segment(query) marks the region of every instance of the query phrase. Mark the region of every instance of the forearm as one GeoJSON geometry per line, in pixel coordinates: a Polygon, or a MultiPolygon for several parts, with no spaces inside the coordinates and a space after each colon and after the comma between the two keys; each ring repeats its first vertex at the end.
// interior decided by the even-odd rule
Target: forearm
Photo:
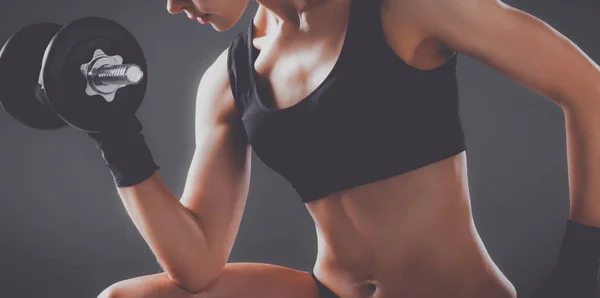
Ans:
{"type": "Polygon", "coordinates": [[[199,290],[216,277],[220,271],[218,262],[218,258],[212,256],[200,220],[182,204],[163,182],[156,172],[150,178],[135,186],[118,188],[118,192],[126,209],[134,224],[153,252],[160,264],[172,280],[183,287],[193,290],[199,290]]]}
{"type": "Polygon", "coordinates": [[[596,94],[590,94],[587,100],[580,100],[577,105],[573,104],[568,108],[564,108],[565,116],[569,181],[570,195],[570,218],[584,224],[600,227],[600,91],[596,94]]]}

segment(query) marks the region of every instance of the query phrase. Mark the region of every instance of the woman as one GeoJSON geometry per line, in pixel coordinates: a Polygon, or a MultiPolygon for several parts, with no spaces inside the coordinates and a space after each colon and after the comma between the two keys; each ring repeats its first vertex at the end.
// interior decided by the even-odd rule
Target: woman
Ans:
{"type": "MultiPolygon", "coordinates": [[[[157,169],[140,133],[142,127],[136,119],[114,131],[94,136],[111,169],[127,211],[166,272],[118,282],[99,294],[103,297],[408,297],[515,298],[516,290],[489,257],[471,218],[464,137],[459,118],[455,66],[458,52],[475,57],[558,103],[567,117],[572,222],[595,230],[600,221],[593,195],[599,191],[591,181],[600,178],[600,160],[592,152],[600,150],[600,122],[592,116],[598,109],[600,71],[573,43],[536,18],[494,0],[257,0],[260,5],[249,28],[238,35],[206,72],[199,84],[196,113],[196,149],[182,198],[178,200],[155,173],[157,169]],[[265,163],[288,179],[300,195],[315,222],[318,236],[318,257],[312,273],[267,264],[227,263],[243,212],[249,185],[251,146],[265,163]]],[[[225,32],[238,22],[249,1],[245,0],[168,0],[169,13],[185,13],[191,18],[225,32]]]]}

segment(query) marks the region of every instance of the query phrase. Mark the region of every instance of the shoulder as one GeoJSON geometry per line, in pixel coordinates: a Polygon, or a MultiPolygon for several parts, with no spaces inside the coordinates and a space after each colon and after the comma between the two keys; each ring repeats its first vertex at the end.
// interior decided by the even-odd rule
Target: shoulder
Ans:
{"type": "Polygon", "coordinates": [[[472,23],[472,19],[487,19],[495,17],[490,13],[493,9],[501,7],[504,4],[499,0],[382,0],[384,9],[381,14],[385,15],[390,25],[388,29],[392,32],[398,32],[403,29],[397,24],[402,23],[409,24],[428,38],[436,38],[443,40],[446,35],[451,34],[451,30],[459,26],[465,27],[465,24],[472,23]]]}
{"type": "Polygon", "coordinates": [[[465,28],[465,24],[474,18],[486,18],[486,8],[500,2],[495,0],[382,0],[382,24],[388,40],[393,49],[407,57],[412,56],[417,49],[424,52],[422,57],[437,57],[432,61],[433,65],[452,57],[459,50],[452,41],[458,37],[466,34],[457,32],[457,28],[463,31],[472,29],[465,28]]]}
{"type": "Polygon", "coordinates": [[[199,83],[196,96],[196,109],[197,119],[201,115],[207,115],[202,119],[215,119],[220,121],[227,120],[232,120],[236,117],[237,113],[229,76],[228,61],[228,56],[229,48],[226,48],[205,71],[199,83]]]}
{"type": "Polygon", "coordinates": [[[225,48],[219,55],[211,65],[207,69],[204,73],[200,82],[199,91],[198,95],[202,97],[205,95],[218,95],[219,97],[230,95],[231,91],[229,79],[228,61],[228,56],[229,48],[225,48]],[[203,90],[204,87],[207,90],[203,90]]]}

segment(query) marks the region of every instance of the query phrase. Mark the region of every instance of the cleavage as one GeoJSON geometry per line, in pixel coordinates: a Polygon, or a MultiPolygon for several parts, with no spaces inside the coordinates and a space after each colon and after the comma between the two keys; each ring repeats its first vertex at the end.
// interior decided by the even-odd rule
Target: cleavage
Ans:
{"type": "Polygon", "coordinates": [[[267,106],[274,109],[286,109],[298,104],[305,99],[323,83],[332,71],[341,53],[345,35],[344,29],[342,34],[329,34],[329,37],[321,36],[317,38],[306,36],[291,37],[265,36],[253,39],[253,44],[259,53],[253,65],[264,88],[261,88],[261,101],[267,106]]]}

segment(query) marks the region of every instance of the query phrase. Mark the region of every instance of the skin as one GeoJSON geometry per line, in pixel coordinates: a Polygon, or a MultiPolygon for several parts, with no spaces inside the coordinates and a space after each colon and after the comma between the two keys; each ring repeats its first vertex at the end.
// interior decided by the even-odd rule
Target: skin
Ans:
{"type": "MultiPolygon", "coordinates": [[[[305,205],[315,222],[319,249],[314,271],[319,279],[341,297],[463,297],[515,298],[517,292],[489,256],[475,228],[471,214],[466,156],[465,152],[407,173],[336,193],[305,205]]],[[[226,263],[237,233],[247,196],[250,178],[250,146],[243,136],[227,75],[226,49],[205,73],[199,85],[196,108],[196,148],[182,197],[176,198],[157,174],[136,186],[118,189],[126,209],[165,272],[117,282],[101,293],[98,297],[319,297],[310,273],[273,265],[250,263],[226,263]]],[[[600,68],[573,43],[539,19],[494,0],[382,0],[382,25],[388,45],[408,64],[421,70],[430,70],[444,63],[455,51],[473,57],[548,98],[561,107],[565,115],[571,208],[570,219],[600,228],[600,201],[592,195],[599,193],[600,163],[600,122],[600,68]]],[[[341,48],[349,15],[349,0],[263,0],[253,21],[257,31],[252,44],[262,51],[255,64],[257,73],[271,82],[274,107],[281,108],[293,105],[316,88],[333,66],[341,48]],[[304,59],[288,59],[293,55],[304,59]]],[[[209,22],[218,31],[228,30],[238,21],[247,5],[247,0],[169,0],[167,8],[172,14],[185,13],[193,19],[204,13],[210,13],[209,22]]]]}

